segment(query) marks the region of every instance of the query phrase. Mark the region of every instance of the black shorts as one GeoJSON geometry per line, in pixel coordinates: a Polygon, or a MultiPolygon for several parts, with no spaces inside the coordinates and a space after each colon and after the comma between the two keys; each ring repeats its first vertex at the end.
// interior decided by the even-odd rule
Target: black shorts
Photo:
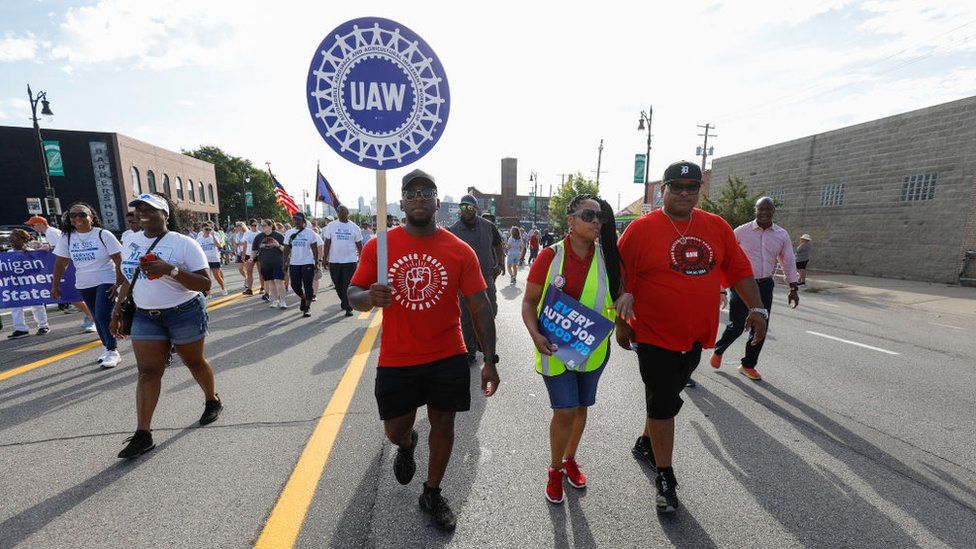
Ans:
{"type": "Polygon", "coordinates": [[[803,269],[807,268],[808,261],[797,261],[796,264],[796,268],[799,269],[803,269]]]}
{"type": "Polygon", "coordinates": [[[672,351],[648,344],[638,344],[637,350],[640,373],[645,386],[645,398],[648,418],[661,420],[673,418],[677,415],[683,403],[680,394],[700,360],[702,348],[697,342],[690,351],[684,352],[672,351]]]}
{"type": "Polygon", "coordinates": [[[465,353],[421,365],[397,367],[378,367],[374,391],[381,420],[393,419],[407,414],[425,405],[434,410],[446,412],[466,411],[470,409],[470,368],[465,353]]]}
{"type": "Polygon", "coordinates": [[[235,254],[236,259],[236,263],[242,264],[245,262],[241,253],[236,253],[238,254],[235,254]]]}
{"type": "Polygon", "coordinates": [[[261,277],[265,280],[285,280],[284,270],[282,265],[273,265],[269,266],[261,265],[260,272],[261,277]]]}
{"type": "Polygon", "coordinates": [[[219,262],[208,262],[209,268],[212,269],[220,269],[221,267],[221,263],[219,262]]]}

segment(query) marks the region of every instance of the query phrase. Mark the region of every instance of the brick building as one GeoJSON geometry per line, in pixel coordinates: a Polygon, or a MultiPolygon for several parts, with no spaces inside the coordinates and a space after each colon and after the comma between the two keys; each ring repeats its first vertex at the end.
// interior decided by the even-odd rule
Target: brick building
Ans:
{"type": "Polygon", "coordinates": [[[518,195],[517,190],[517,158],[502,158],[501,163],[501,193],[497,194],[485,193],[474,187],[468,187],[467,192],[476,198],[481,211],[493,213],[496,217],[499,227],[520,226],[524,228],[530,228],[534,225],[541,228],[549,227],[549,196],[536,196],[534,208],[529,195],[518,195]]]}
{"type": "MultiPolygon", "coordinates": [[[[948,283],[957,283],[968,250],[976,250],[976,96],[716,159],[712,163],[712,194],[720,193],[730,174],[740,177],[752,192],[762,191],[783,203],[777,212],[777,222],[786,228],[795,240],[804,232],[812,235],[814,248],[810,269],[948,283]]],[[[975,278],[976,261],[972,261],[962,278],[975,278]]]]}
{"type": "MultiPolygon", "coordinates": [[[[42,129],[42,139],[46,142],[56,142],[63,174],[51,173],[51,184],[63,210],[73,202],[84,201],[94,206],[105,228],[117,232],[124,231],[124,213],[130,198],[142,192],[156,191],[169,195],[181,209],[189,210],[194,218],[215,220],[220,209],[213,164],[114,133],[42,129]]],[[[4,198],[0,203],[0,224],[22,223],[28,216],[28,199],[43,199],[45,191],[36,135],[32,127],[0,127],[0,192],[4,198]]]]}

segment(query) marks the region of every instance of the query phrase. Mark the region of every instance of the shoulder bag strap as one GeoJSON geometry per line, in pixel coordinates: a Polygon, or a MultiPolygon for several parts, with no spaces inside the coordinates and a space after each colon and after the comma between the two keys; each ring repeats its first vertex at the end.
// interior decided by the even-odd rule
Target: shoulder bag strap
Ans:
{"type": "MultiPolygon", "coordinates": [[[[139,271],[137,267],[134,274],[133,278],[130,282],[130,286],[128,296],[132,296],[133,289],[135,284],[139,277],[139,271]]],[[[167,233],[163,233],[165,234],[158,236],[149,248],[146,253],[150,253],[167,233]]]]}

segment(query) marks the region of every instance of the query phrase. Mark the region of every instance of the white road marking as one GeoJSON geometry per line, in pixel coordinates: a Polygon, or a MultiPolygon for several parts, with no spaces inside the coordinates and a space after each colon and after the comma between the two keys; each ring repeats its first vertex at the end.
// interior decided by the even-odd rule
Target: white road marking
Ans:
{"type": "Polygon", "coordinates": [[[833,336],[817,332],[807,330],[806,333],[817,336],[829,339],[846,343],[892,355],[900,355],[900,353],[869,345],[853,341],[847,340],[833,336]]]}
{"type": "Polygon", "coordinates": [[[929,324],[942,327],[958,330],[963,330],[965,329],[960,327],[934,322],[929,322],[929,324]]]}

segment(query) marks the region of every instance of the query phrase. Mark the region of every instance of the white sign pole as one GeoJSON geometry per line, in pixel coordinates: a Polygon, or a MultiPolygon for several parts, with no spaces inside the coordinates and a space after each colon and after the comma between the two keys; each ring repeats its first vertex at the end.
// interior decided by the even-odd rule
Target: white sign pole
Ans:
{"type": "Polygon", "coordinates": [[[388,271],[387,254],[387,215],[386,192],[386,174],[385,170],[376,170],[376,198],[377,202],[376,211],[377,223],[376,227],[377,249],[377,283],[383,285],[387,285],[387,275],[388,271]]]}

